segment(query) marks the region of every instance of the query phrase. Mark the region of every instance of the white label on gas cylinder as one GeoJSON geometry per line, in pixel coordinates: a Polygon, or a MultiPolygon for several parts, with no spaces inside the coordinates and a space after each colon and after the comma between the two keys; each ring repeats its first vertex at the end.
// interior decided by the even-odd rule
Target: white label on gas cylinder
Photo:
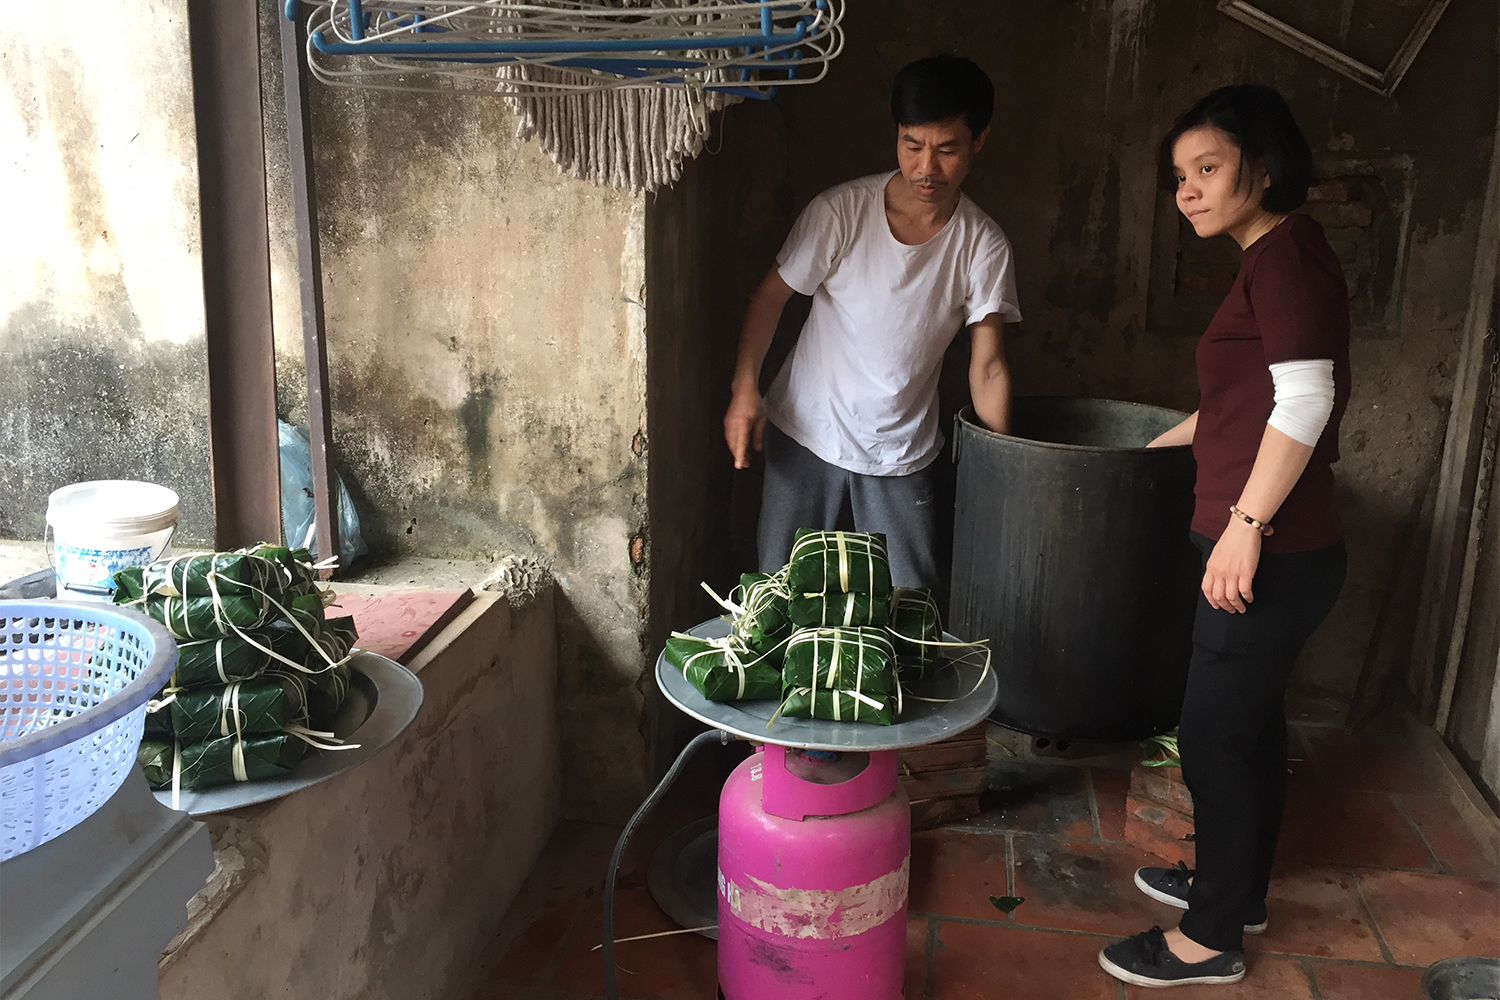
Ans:
{"type": "Polygon", "coordinates": [[[900,913],[908,899],[910,858],[908,854],[897,869],[870,882],[837,890],[821,890],[780,887],[745,875],[747,885],[740,886],[719,872],[719,890],[735,917],[768,933],[791,938],[833,939],[854,936],[879,926],[900,913]]]}
{"type": "Polygon", "coordinates": [[[750,774],[750,781],[758,781],[762,779],[762,765],[758,763],[751,765],[750,774]]]}

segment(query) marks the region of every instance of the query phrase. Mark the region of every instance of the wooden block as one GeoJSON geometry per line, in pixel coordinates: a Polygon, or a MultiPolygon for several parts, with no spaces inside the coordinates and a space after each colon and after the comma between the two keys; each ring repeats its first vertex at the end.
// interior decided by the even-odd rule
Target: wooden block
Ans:
{"type": "Polygon", "coordinates": [[[899,779],[910,800],[914,802],[934,798],[970,795],[977,797],[984,786],[986,767],[982,766],[939,772],[932,772],[911,776],[903,776],[899,779]]]}
{"type": "Polygon", "coordinates": [[[1192,840],[1194,828],[1191,816],[1151,800],[1132,795],[1126,797],[1125,841],[1132,845],[1162,858],[1170,863],[1183,859],[1191,868],[1194,864],[1195,853],[1192,840]]]}
{"type": "Polygon", "coordinates": [[[932,829],[979,815],[980,809],[979,799],[977,795],[948,798],[937,798],[915,803],[911,806],[912,830],[917,831],[932,829]]]}
{"type": "Polygon", "coordinates": [[[900,774],[914,774],[947,769],[983,766],[988,762],[983,742],[976,744],[972,742],[954,743],[943,742],[938,744],[901,751],[899,755],[900,774]]]}
{"type": "Polygon", "coordinates": [[[1149,800],[1191,816],[1193,811],[1191,795],[1182,779],[1180,767],[1148,767],[1138,763],[1132,768],[1129,794],[1140,798],[1149,800]]]}
{"type": "Polygon", "coordinates": [[[987,761],[987,723],[981,723],[965,731],[936,743],[906,749],[899,752],[901,773],[906,774],[957,767],[977,766],[987,761]]]}

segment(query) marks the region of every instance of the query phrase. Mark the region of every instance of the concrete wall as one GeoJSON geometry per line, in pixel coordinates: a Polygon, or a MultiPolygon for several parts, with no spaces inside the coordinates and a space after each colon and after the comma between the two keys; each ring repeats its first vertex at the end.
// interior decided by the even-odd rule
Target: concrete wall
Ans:
{"type": "MultiPolygon", "coordinates": [[[[357,91],[312,84],[312,114],[336,456],[354,494],[366,538],[382,557],[453,557],[483,562],[511,553],[550,562],[558,578],[567,814],[625,816],[644,793],[645,754],[640,691],[647,600],[644,199],[562,177],[535,144],[515,140],[516,120],[501,100],[486,97],[357,91]]],[[[274,5],[262,5],[273,276],[280,398],[282,414],[305,425],[301,335],[274,5]]]]}
{"type": "Polygon", "coordinates": [[[0,38],[0,188],[5,191],[0,224],[0,456],[0,537],[41,538],[48,492],[71,482],[103,478],[145,478],[174,488],[182,498],[181,534],[190,539],[209,539],[213,530],[208,451],[205,336],[192,87],[184,0],[164,0],[146,18],[131,0],[105,0],[63,27],[46,17],[15,18],[0,38]]]}
{"type": "Polygon", "coordinates": [[[194,904],[198,916],[163,959],[160,979],[162,1000],[257,1000],[274,995],[333,1000],[448,1000],[477,964],[557,821],[560,797],[553,590],[517,608],[495,594],[482,594],[411,664],[424,687],[424,703],[413,725],[374,761],[273,803],[208,818],[221,870],[194,904]]]}
{"type": "MultiPolygon", "coordinates": [[[[1234,274],[1238,256],[1227,242],[1185,238],[1169,199],[1157,192],[1152,164],[1157,139],[1176,112],[1213,87],[1242,80],[1273,83],[1287,95],[1314,148],[1322,183],[1307,209],[1326,224],[1353,284],[1355,396],[1343,426],[1339,492],[1352,552],[1349,579],[1339,606],[1305,653],[1298,681],[1304,687],[1348,692],[1354,685],[1375,620],[1440,451],[1459,327],[1463,320],[1497,105],[1496,8],[1476,0],[1451,4],[1393,99],[1378,96],[1216,12],[1211,2],[1123,0],[1059,3],[865,0],[848,6],[849,47],[818,86],[785,91],[770,108],[742,106],[729,110],[724,157],[761,156],[756,177],[727,177],[709,196],[739,204],[735,218],[713,235],[708,267],[753,274],[769,266],[778,240],[813,194],[840,180],[894,167],[894,134],[887,108],[888,80],[906,62],[937,51],[957,51],[980,61],[997,83],[997,110],[992,135],[966,189],[1003,226],[1015,247],[1024,322],[1007,330],[1008,353],[1018,393],[1114,397],[1192,410],[1197,398],[1192,355],[1196,339],[1234,274]]],[[[1360,5],[1284,4],[1272,12],[1383,67],[1423,4],[1412,0],[1360,5]]],[[[950,412],[966,393],[959,337],[944,385],[950,412]]],[[[745,302],[723,303],[719,331],[745,302]]],[[[704,427],[723,414],[705,405],[698,419],[704,427]]],[[[755,493],[754,477],[740,473],[739,493],[755,493]]]]}

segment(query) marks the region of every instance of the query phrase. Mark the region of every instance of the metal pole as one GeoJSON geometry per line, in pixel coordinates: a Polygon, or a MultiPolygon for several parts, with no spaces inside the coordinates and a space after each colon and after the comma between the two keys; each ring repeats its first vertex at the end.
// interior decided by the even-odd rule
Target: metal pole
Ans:
{"type": "MultiPolygon", "coordinates": [[[[332,434],[319,239],[305,58],[306,23],[299,10],[297,20],[279,17],[288,138],[293,196],[307,383],[307,403],[313,479],[316,543],[321,559],[339,554],[338,525],[334,498],[336,481],[332,464],[332,434]]],[[[322,578],[332,577],[332,571],[322,571],[322,578]]]]}
{"type": "Polygon", "coordinates": [[[257,15],[253,0],[193,0],[188,7],[199,174],[204,300],[206,322],[211,465],[214,500],[216,547],[226,549],[281,538],[274,358],[257,15]]]}

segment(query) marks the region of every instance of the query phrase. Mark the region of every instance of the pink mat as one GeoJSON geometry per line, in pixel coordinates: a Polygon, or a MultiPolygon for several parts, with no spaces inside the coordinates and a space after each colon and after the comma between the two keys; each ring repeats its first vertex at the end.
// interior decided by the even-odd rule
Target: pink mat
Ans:
{"type": "Polygon", "coordinates": [[[372,596],[342,593],[326,613],[329,617],[353,615],[358,632],[357,647],[385,656],[402,663],[407,663],[450,622],[455,618],[472,599],[472,591],[411,590],[372,596]]]}

